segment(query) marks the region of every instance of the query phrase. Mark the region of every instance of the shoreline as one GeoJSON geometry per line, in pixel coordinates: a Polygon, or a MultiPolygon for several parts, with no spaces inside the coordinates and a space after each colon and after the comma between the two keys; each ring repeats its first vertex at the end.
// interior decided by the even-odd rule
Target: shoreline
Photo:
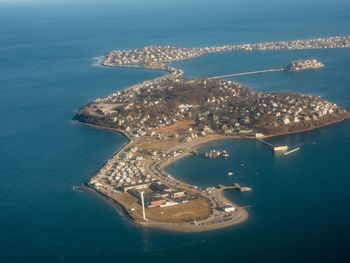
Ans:
{"type": "MultiPolygon", "coordinates": [[[[84,183],[84,189],[88,192],[93,192],[110,204],[114,208],[130,223],[134,226],[152,228],[172,232],[203,232],[217,230],[230,227],[245,222],[249,217],[248,211],[225,197],[224,192],[225,190],[219,187],[211,187],[213,190],[204,190],[186,183],[175,178],[165,170],[169,165],[192,154],[193,151],[215,141],[219,141],[229,139],[257,139],[251,134],[236,133],[232,134],[214,133],[199,137],[187,142],[173,140],[166,152],[165,158],[161,157],[155,158],[147,157],[141,162],[143,169],[152,175],[151,178],[174,189],[178,189],[191,195],[196,195],[199,200],[205,200],[207,206],[210,204],[208,215],[204,217],[200,216],[198,220],[190,221],[183,219],[179,221],[159,219],[142,219],[139,211],[134,212],[136,208],[127,201],[126,192],[115,191],[117,188],[101,187],[94,183],[99,182],[99,178],[106,176],[116,161],[124,161],[123,157],[119,159],[120,155],[126,153],[125,150],[142,145],[142,139],[147,138],[149,143],[153,141],[150,136],[135,138],[126,131],[105,126],[85,122],[76,118],[77,113],[91,103],[77,110],[72,122],[77,125],[83,125],[88,127],[95,128],[118,133],[126,138],[127,142],[114,153],[112,157],[107,160],[88,181],[84,183]],[[235,208],[234,212],[227,213],[221,210],[224,205],[228,205],[235,208]],[[171,152],[178,152],[172,156],[168,154],[171,152]]],[[[105,67],[115,67],[156,70],[166,73],[162,76],[132,85],[123,89],[123,91],[128,90],[137,89],[145,83],[158,81],[168,79],[182,79],[185,71],[172,67],[167,63],[195,58],[204,55],[200,53],[199,55],[185,58],[170,60],[165,63],[157,63],[146,65],[119,65],[115,63],[107,62],[107,54],[100,64],[105,67]]],[[[270,134],[264,134],[263,138],[271,138],[306,132],[335,124],[350,118],[350,114],[345,111],[337,115],[329,116],[315,120],[304,127],[299,125],[291,126],[289,131],[277,130],[276,131],[270,130],[270,134]]],[[[215,53],[211,51],[203,53],[215,53]]],[[[195,212],[192,207],[192,213],[197,213],[195,212]]],[[[257,127],[258,130],[263,128],[257,127]]]]}
{"type": "Polygon", "coordinates": [[[336,120],[328,122],[322,125],[315,128],[312,128],[312,127],[297,131],[293,131],[285,133],[278,133],[270,135],[268,135],[268,134],[263,137],[263,139],[270,138],[282,137],[283,136],[299,134],[308,132],[323,128],[336,124],[337,124],[350,119],[350,116],[348,115],[336,120]]]}
{"type": "MultiPolygon", "coordinates": [[[[233,221],[212,226],[208,225],[203,226],[197,225],[191,225],[187,223],[171,223],[152,221],[140,222],[131,215],[126,207],[118,201],[92,186],[88,182],[84,182],[84,188],[97,195],[111,205],[118,213],[122,215],[127,222],[137,227],[145,227],[168,232],[179,232],[186,233],[205,232],[223,229],[235,226],[244,222],[250,217],[248,211],[225,197],[225,190],[218,190],[220,193],[220,198],[226,202],[236,207],[240,213],[238,217],[233,221]]],[[[251,139],[256,140],[255,137],[245,135],[239,136],[238,135],[232,136],[227,135],[213,134],[212,136],[204,137],[190,143],[186,148],[185,152],[175,157],[162,161],[159,165],[163,172],[167,173],[166,168],[173,163],[191,155],[191,151],[195,150],[213,142],[235,139],[251,139]]],[[[134,140],[121,130],[99,126],[78,121],[79,120],[73,120],[73,124],[85,126],[91,128],[95,128],[107,131],[116,132],[128,139],[128,142],[115,152],[111,159],[119,154],[127,147],[134,143],[134,140]]],[[[266,136],[263,138],[272,138],[307,132],[332,125],[343,121],[347,118],[335,121],[316,128],[310,128],[306,130],[287,133],[280,133],[266,136]]],[[[174,182],[179,182],[190,187],[187,183],[176,178],[171,175],[174,182]]],[[[110,159],[100,166],[99,171],[103,168],[110,159]]]]}
{"type": "MultiPolygon", "coordinates": [[[[180,232],[184,233],[205,232],[217,230],[234,226],[242,223],[248,219],[249,215],[247,210],[239,206],[224,196],[224,190],[218,190],[220,193],[220,197],[227,202],[237,207],[239,211],[239,216],[233,221],[228,221],[227,223],[209,226],[194,225],[187,223],[171,223],[152,221],[141,222],[136,219],[129,213],[128,209],[115,199],[91,185],[86,181],[82,190],[88,192],[94,193],[108,203],[131,224],[138,227],[146,227],[169,232],[180,232]]],[[[165,172],[165,168],[174,162],[191,155],[190,151],[212,142],[228,139],[243,139],[243,137],[232,137],[218,135],[214,135],[214,138],[205,138],[205,140],[200,142],[197,141],[188,148],[187,152],[173,158],[161,162],[160,167],[165,172]]],[[[115,132],[119,133],[130,140],[126,144],[114,153],[111,159],[119,154],[127,147],[134,142],[130,137],[120,130],[84,123],[73,119],[73,124],[86,126],[90,128],[97,128],[103,130],[115,132]]],[[[190,185],[173,177],[172,180],[180,183],[189,187],[190,185]]],[[[110,159],[99,167],[98,172],[102,169],[110,159]]]]}

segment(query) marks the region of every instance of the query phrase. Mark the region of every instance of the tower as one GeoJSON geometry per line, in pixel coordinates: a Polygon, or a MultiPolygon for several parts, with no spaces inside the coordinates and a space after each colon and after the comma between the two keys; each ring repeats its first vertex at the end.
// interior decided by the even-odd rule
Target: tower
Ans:
{"type": "Polygon", "coordinates": [[[142,207],[143,219],[146,220],[145,212],[144,199],[144,193],[142,190],[141,195],[141,199],[142,207]]]}

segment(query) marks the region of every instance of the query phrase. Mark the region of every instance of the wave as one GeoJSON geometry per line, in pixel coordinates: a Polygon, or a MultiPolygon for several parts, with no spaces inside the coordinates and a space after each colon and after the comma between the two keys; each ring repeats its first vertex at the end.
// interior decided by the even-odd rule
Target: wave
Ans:
{"type": "Polygon", "coordinates": [[[99,56],[97,57],[93,57],[92,60],[93,61],[91,65],[93,67],[101,67],[101,64],[103,60],[105,57],[106,56],[99,56]]]}

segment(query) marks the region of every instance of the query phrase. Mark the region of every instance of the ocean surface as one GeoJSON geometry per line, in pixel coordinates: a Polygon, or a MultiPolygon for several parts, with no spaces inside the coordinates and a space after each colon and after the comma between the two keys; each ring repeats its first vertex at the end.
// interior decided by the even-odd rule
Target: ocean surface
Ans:
{"type": "MultiPolygon", "coordinates": [[[[46,1],[41,3],[0,2],[0,262],[240,262],[349,262],[350,232],[350,120],[306,133],[270,139],[272,142],[300,146],[301,150],[288,156],[274,155],[262,145],[252,140],[229,140],[202,147],[201,152],[212,147],[229,150],[231,156],[225,160],[205,160],[199,157],[191,156],[172,164],[168,169],[176,178],[201,187],[237,182],[253,187],[252,193],[241,194],[231,191],[226,193],[227,197],[248,209],[250,217],[244,224],[231,228],[214,232],[190,234],[172,233],[133,227],[106,202],[93,194],[73,191],[72,187],[89,179],[112,154],[127,142],[123,135],[75,125],[70,121],[76,110],[95,98],[104,96],[139,82],[161,76],[164,72],[137,69],[105,68],[98,66],[98,58],[112,49],[140,48],[146,45],[166,44],[187,47],[281,40],[302,39],[350,34],[350,3],[344,0],[326,1],[228,0],[208,1],[159,1],[83,1],[67,2],[46,1]],[[229,170],[235,172],[232,178],[226,175],[229,170]]],[[[325,69],[296,73],[275,72],[258,75],[237,77],[233,79],[257,91],[296,92],[317,95],[350,109],[350,50],[330,50],[218,53],[172,64],[183,69],[187,77],[203,77],[283,66],[295,59],[316,58],[326,64],[325,69]]]]}

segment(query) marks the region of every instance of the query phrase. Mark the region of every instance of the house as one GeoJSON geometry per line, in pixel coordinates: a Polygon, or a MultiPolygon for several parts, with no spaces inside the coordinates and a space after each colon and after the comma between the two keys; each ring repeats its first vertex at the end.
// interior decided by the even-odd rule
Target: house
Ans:
{"type": "Polygon", "coordinates": [[[177,191],[175,191],[171,193],[171,196],[174,198],[181,198],[185,196],[185,191],[179,190],[177,191]]]}
{"type": "Polygon", "coordinates": [[[237,209],[237,208],[231,205],[226,205],[220,208],[221,211],[222,209],[222,211],[227,213],[231,212],[235,212],[237,209]]]}

